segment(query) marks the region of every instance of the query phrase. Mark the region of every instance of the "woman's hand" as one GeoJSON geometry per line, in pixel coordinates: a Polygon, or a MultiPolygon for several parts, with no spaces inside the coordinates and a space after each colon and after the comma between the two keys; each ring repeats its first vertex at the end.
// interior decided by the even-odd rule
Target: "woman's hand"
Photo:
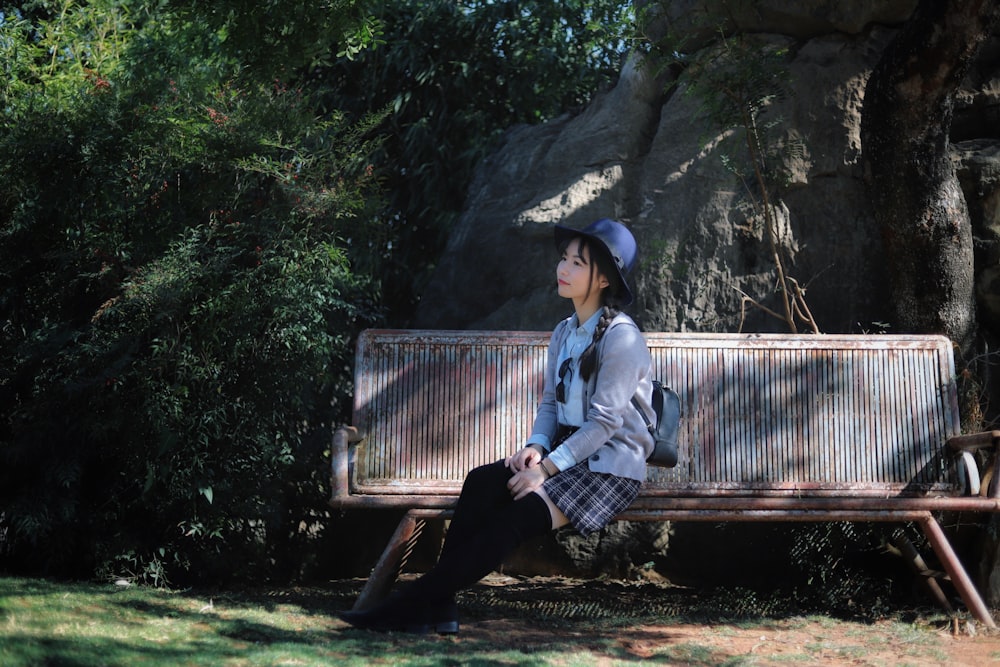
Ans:
{"type": "Polygon", "coordinates": [[[542,455],[536,447],[526,446],[505,460],[505,464],[513,473],[518,473],[528,468],[537,467],[540,463],[542,459],[542,455]]]}
{"type": "Polygon", "coordinates": [[[539,489],[548,476],[541,466],[536,464],[530,467],[525,468],[518,472],[508,481],[507,485],[512,494],[514,501],[518,500],[539,489]]]}

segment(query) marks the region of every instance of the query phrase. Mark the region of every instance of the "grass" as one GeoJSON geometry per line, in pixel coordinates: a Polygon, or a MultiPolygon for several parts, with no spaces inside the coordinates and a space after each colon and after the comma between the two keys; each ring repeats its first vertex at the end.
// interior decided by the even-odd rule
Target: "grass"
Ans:
{"type": "MultiPolygon", "coordinates": [[[[636,664],[737,665],[820,665],[832,658],[859,664],[898,664],[878,661],[878,652],[889,647],[889,656],[922,664],[963,664],[941,633],[948,619],[939,618],[935,623],[889,620],[875,624],[816,616],[728,620],[715,605],[716,618],[693,598],[658,596],[654,605],[640,603],[640,594],[650,597],[649,589],[610,582],[498,586],[481,585],[462,598],[467,628],[457,637],[373,634],[346,628],[332,612],[349,606],[360,589],[360,582],[333,582],[325,587],[238,591],[173,591],[108,584],[54,582],[42,579],[0,578],[0,665],[11,667],[46,665],[94,666],[181,665],[372,665],[575,666],[636,664]],[[668,611],[689,604],[691,616],[668,611]],[[561,599],[564,615],[553,614],[561,599]]],[[[974,652],[981,659],[996,660],[999,640],[974,652]]]]}

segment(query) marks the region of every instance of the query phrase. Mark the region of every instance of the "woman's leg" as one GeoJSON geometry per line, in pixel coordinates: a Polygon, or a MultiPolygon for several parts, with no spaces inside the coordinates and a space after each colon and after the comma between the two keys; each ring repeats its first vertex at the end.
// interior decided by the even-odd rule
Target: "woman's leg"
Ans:
{"type": "MultiPolygon", "coordinates": [[[[474,469],[467,475],[451,521],[441,555],[445,555],[450,541],[460,540],[494,512],[513,501],[507,483],[514,474],[500,460],[474,469]]],[[[560,528],[568,524],[569,520],[550,498],[543,488],[539,488],[536,492],[548,506],[552,521],[552,530],[560,528]]]]}
{"type": "Polygon", "coordinates": [[[440,556],[444,559],[453,544],[467,538],[481,523],[485,521],[496,511],[513,501],[507,483],[513,474],[502,460],[475,468],[467,474],[449,526],[440,556]]]}
{"type": "Polygon", "coordinates": [[[550,512],[552,524],[552,530],[556,530],[570,523],[568,517],[558,508],[545,491],[544,488],[539,488],[536,492],[546,504],[550,512]]]}
{"type": "MultiPolygon", "coordinates": [[[[439,558],[448,562],[456,546],[470,539],[481,525],[487,522],[494,513],[513,502],[507,483],[513,474],[502,460],[475,468],[467,474],[460,496],[455,508],[439,558]]],[[[342,619],[358,627],[380,630],[428,631],[433,628],[441,632],[458,632],[457,609],[453,594],[433,601],[413,594],[413,584],[396,593],[385,602],[366,612],[344,612],[340,614],[342,619]]]]}
{"type": "Polygon", "coordinates": [[[450,582],[441,588],[445,595],[429,594],[431,598],[440,597],[444,598],[474,583],[496,568],[523,542],[568,524],[569,520],[542,488],[518,501],[513,500],[507,483],[514,474],[500,461],[473,469],[466,477],[438,562],[432,572],[450,571],[456,574],[446,579],[438,575],[437,580],[450,582]]]}
{"type": "Polygon", "coordinates": [[[546,501],[537,493],[532,493],[517,501],[512,501],[496,511],[486,520],[454,540],[447,551],[443,551],[442,555],[435,567],[415,582],[413,588],[429,600],[439,600],[448,598],[458,591],[471,586],[501,565],[520,545],[529,540],[549,533],[553,528],[552,514],[546,501]]]}
{"type": "Polygon", "coordinates": [[[440,632],[457,632],[458,624],[454,601],[454,593],[470,586],[495,569],[524,541],[549,533],[554,525],[548,502],[536,492],[516,501],[509,500],[476,525],[462,523],[460,533],[451,535],[437,564],[431,570],[384,604],[365,612],[342,612],[339,617],[356,627],[382,631],[395,630],[425,632],[433,628],[440,632]]]}

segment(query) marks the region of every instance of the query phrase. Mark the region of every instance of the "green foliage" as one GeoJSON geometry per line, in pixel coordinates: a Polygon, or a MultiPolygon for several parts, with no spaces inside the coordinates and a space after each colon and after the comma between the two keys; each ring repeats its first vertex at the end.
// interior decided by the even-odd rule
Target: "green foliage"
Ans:
{"type": "Polygon", "coordinates": [[[349,126],[334,113],[319,121],[307,92],[255,70],[234,67],[236,55],[209,47],[228,41],[225,22],[208,28],[186,13],[144,13],[142,25],[128,12],[145,3],[106,2],[80,7],[61,3],[48,19],[8,11],[0,28],[0,48],[13,55],[4,87],[0,142],[0,346],[0,520],[8,529],[7,566],[52,573],[126,575],[160,583],[189,577],[236,577],[275,572],[300,548],[323,494],[323,452],[331,421],[341,415],[350,392],[352,344],[356,331],[378,319],[376,283],[353,269],[353,256],[370,250],[350,239],[367,238],[377,200],[365,157],[375,146],[366,139],[376,118],[349,126]]]}
{"type": "Polygon", "coordinates": [[[389,199],[383,217],[392,224],[380,274],[385,276],[385,301],[395,319],[405,321],[446,240],[448,230],[462,208],[476,164],[493,148],[503,131],[519,123],[536,123],[582,107],[593,94],[615,81],[626,46],[625,39],[631,20],[631,3],[621,0],[495,0],[390,0],[378,6],[381,44],[352,60],[342,59],[329,66],[315,68],[312,75],[317,85],[327,87],[328,106],[358,115],[386,109],[385,142],[372,160],[383,179],[389,199]]]}
{"type": "Polygon", "coordinates": [[[405,317],[422,274],[435,263],[449,221],[458,212],[475,164],[504,127],[543,120],[581,103],[616,73],[627,2],[414,2],[191,0],[39,0],[0,10],[0,126],[0,537],[0,565],[26,572],[130,577],[156,583],[295,575],[327,516],[323,504],[330,425],[350,408],[353,342],[359,329],[383,321],[384,303],[405,317]]]}
{"type": "Polygon", "coordinates": [[[297,68],[327,60],[331,56],[331,44],[337,56],[351,58],[361,53],[375,41],[380,29],[378,23],[367,11],[367,3],[356,0],[312,0],[308,2],[291,2],[287,0],[226,0],[222,2],[205,2],[197,0],[166,0],[165,4],[180,25],[198,35],[212,34],[213,39],[200,42],[203,49],[197,53],[201,59],[220,58],[265,80],[274,77],[286,78],[295,74],[297,68]]]}

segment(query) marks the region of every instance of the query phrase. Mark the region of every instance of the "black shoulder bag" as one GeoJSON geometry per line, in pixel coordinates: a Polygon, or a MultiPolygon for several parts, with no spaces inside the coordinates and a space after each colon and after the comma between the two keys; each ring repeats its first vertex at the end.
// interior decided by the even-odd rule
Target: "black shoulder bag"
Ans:
{"type": "Polygon", "coordinates": [[[680,413],[680,401],[678,395],[671,389],[654,380],[653,385],[652,405],[656,416],[656,425],[652,424],[633,396],[632,401],[654,439],[654,449],[647,459],[647,464],[664,467],[674,467],[678,460],[678,437],[680,413]]]}

